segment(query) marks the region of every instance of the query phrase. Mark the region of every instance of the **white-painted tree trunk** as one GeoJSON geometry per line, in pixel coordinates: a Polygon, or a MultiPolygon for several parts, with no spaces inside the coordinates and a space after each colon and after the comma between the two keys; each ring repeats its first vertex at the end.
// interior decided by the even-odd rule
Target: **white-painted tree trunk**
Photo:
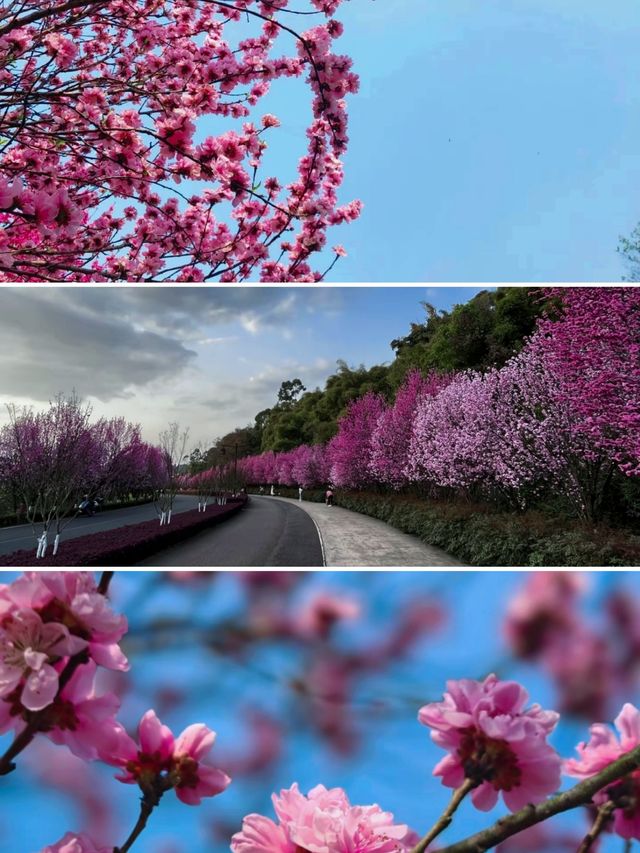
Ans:
{"type": "Polygon", "coordinates": [[[53,552],[53,556],[56,556],[58,551],[60,536],[59,534],[56,534],[54,541],[53,552]]]}
{"type": "Polygon", "coordinates": [[[47,543],[47,536],[46,532],[41,535],[39,541],[38,549],[37,551],[36,558],[44,558],[46,553],[47,543]]]}
{"type": "Polygon", "coordinates": [[[171,523],[171,519],[172,511],[171,509],[168,511],[167,524],[169,524],[171,523]]]}
{"type": "Polygon", "coordinates": [[[160,524],[161,526],[165,524],[166,517],[166,513],[163,511],[162,510],[160,517],[160,524]]]}

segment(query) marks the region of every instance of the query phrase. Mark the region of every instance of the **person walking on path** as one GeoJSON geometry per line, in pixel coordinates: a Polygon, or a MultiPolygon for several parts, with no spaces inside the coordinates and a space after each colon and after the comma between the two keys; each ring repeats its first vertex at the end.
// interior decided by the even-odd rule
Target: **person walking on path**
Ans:
{"type": "Polygon", "coordinates": [[[299,498],[298,496],[299,501],[302,501],[303,488],[300,485],[298,488],[298,492],[299,498]]]}
{"type": "Polygon", "coordinates": [[[325,496],[325,502],[327,506],[333,506],[333,492],[330,486],[326,491],[325,496]]]}

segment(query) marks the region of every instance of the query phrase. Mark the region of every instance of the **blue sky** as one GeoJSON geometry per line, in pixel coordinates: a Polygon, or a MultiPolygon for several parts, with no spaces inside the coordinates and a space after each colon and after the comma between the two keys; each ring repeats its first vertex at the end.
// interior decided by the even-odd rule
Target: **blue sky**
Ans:
{"type": "MultiPolygon", "coordinates": [[[[619,235],[628,235],[640,217],[637,188],[640,99],[637,81],[640,76],[640,19],[636,0],[618,0],[614,5],[590,0],[484,0],[350,0],[335,15],[346,27],[337,49],[352,56],[361,79],[361,93],[350,98],[350,143],[343,200],[359,196],[366,206],[360,222],[333,230],[329,243],[343,242],[349,254],[330,274],[332,281],[619,281],[625,270],[616,252],[619,235]]],[[[290,87],[272,98],[273,110],[283,117],[283,131],[297,139],[306,122],[303,103],[290,87]]],[[[302,150],[293,144],[280,162],[296,157],[302,150]]]]}
{"type": "Polygon", "coordinates": [[[171,420],[190,427],[193,445],[207,445],[231,429],[251,423],[258,412],[275,403],[281,382],[298,376],[309,390],[322,386],[341,358],[351,366],[380,364],[393,359],[390,341],[409,332],[410,323],[424,320],[423,299],[444,310],[467,300],[482,287],[386,287],[188,288],[8,288],[0,290],[0,332],[5,346],[0,371],[0,402],[42,406],[59,393],[75,392],[93,404],[96,417],[121,415],[141,424],[146,439],[153,442],[171,420]]]}
{"type": "MultiPolygon", "coordinates": [[[[448,791],[430,774],[442,754],[415,719],[420,704],[440,698],[446,678],[481,677],[492,669],[524,683],[533,701],[555,708],[556,696],[548,682],[534,667],[509,661],[500,630],[505,604],[525,579],[526,573],[386,572],[373,573],[318,572],[308,576],[293,601],[298,601],[313,587],[358,597],[363,604],[363,618],[339,634],[340,648],[362,647],[384,634],[386,623],[403,603],[427,596],[440,600],[451,611],[447,624],[438,634],[424,640],[409,657],[389,671],[371,676],[354,694],[364,732],[364,749],[347,761],[329,756],[325,746],[310,734],[300,715],[287,738],[284,755],[271,775],[264,779],[238,778],[226,794],[194,810],[167,796],[134,850],[138,853],[165,853],[160,840],[175,839],[179,853],[221,853],[229,847],[205,840],[203,821],[224,818],[236,830],[242,816],[253,809],[270,815],[269,794],[298,780],[303,791],[318,783],[345,786],[353,803],[377,802],[422,833],[433,823],[448,801],[448,791]],[[380,701],[387,711],[374,712],[380,701]]],[[[240,709],[248,704],[290,718],[294,698],[286,687],[287,676],[300,664],[295,655],[271,646],[244,663],[179,646],[152,655],[127,647],[132,660],[132,687],[124,697],[121,719],[130,726],[154,703],[153,692],[160,685],[186,687],[189,701],[162,716],[175,731],[195,721],[203,721],[218,731],[217,756],[241,750],[245,744],[240,709]]],[[[152,597],[141,589],[152,581],[148,574],[117,572],[113,587],[114,607],[128,614],[133,629],[152,618],[188,618],[196,623],[235,614],[235,620],[242,620],[242,594],[233,573],[218,573],[213,585],[182,589],[172,584],[152,597]]],[[[33,786],[24,759],[18,771],[2,780],[4,810],[0,818],[0,850],[15,853],[33,853],[77,825],[80,819],[63,794],[33,786]]],[[[602,622],[601,593],[618,585],[637,597],[640,593],[640,573],[590,573],[586,609],[593,626],[602,622]]],[[[137,812],[136,790],[115,782],[110,768],[101,773],[109,801],[113,798],[122,827],[132,826],[137,812]]],[[[504,812],[500,807],[487,816],[465,803],[448,838],[452,841],[488,825],[504,812]]],[[[566,758],[587,734],[587,721],[564,719],[552,739],[555,747],[566,758]]],[[[576,813],[559,819],[559,824],[584,830],[585,816],[576,813]]],[[[617,853],[622,848],[618,838],[606,841],[601,853],[617,853]]],[[[623,698],[638,703],[637,688],[623,698]]],[[[11,580],[11,573],[3,573],[0,582],[11,580]]]]}

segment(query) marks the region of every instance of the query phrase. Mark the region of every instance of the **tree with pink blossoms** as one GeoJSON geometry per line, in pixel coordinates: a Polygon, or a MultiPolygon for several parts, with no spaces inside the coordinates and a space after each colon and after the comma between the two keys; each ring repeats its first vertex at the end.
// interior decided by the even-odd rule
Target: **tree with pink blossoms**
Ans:
{"type": "Polygon", "coordinates": [[[327,452],[324,445],[302,445],[293,451],[294,457],[292,468],[292,475],[296,484],[304,488],[308,488],[328,482],[330,478],[330,471],[327,452]]]}
{"type": "Polygon", "coordinates": [[[50,536],[53,536],[53,556],[57,554],[64,528],[79,514],[81,501],[122,496],[128,498],[132,491],[151,492],[154,486],[158,487],[158,458],[156,450],[141,440],[139,426],[127,423],[123,418],[101,419],[91,424],[91,408],[74,396],[67,398],[60,395],[45,411],[36,411],[9,406],[9,422],[0,432],[0,478],[22,502],[27,521],[31,524],[37,544],[36,559],[46,556],[50,536]]]}
{"type": "Polygon", "coordinates": [[[375,475],[371,469],[372,438],[380,418],[387,409],[383,396],[370,392],[350,403],[346,413],[339,419],[337,435],[328,443],[327,453],[331,461],[330,476],[333,483],[340,486],[355,488],[362,488],[376,481],[375,475]]]}
{"type": "Polygon", "coordinates": [[[412,370],[407,375],[403,384],[398,390],[393,404],[381,414],[371,440],[371,459],[370,468],[380,482],[398,489],[408,484],[409,478],[407,473],[413,424],[418,406],[423,398],[434,397],[448,384],[452,377],[433,373],[423,376],[418,370],[412,370]]]}
{"type": "Polygon", "coordinates": [[[32,526],[38,543],[36,558],[44,557],[48,546],[48,535],[54,534],[53,553],[57,553],[60,537],[65,521],[75,514],[73,508],[89,482],[95,447],[89,420],[91,409],[80,402],[75,396],[68,399],[59,396],[45,412],[35,413],[31,410],[9,407],[9,425],[1,432],[3,477],[11,481],[25,506],[27,519],[32,526]]]}
{"type": "Polygon", "coordinates": [[[573,433],[587,444],[594,463],[603,456],[614,461],[629,475],[640,474],[640,292],[635,287],[596,287],[582,289],[558,288],[549,292],[561,302],[557,314],[542,320],[529,346],[538,354],[553,377],[553,396],[572,411],[574,418],[573,433]]]}
{"type": "Polygon", "coordinates": [[[0,11],[0,281],[318,281],[345,251],[338,245],[317,270],[314,260],[326,247],[329,227],[355,220],[361,211],[359,201],[341,202],[337,194],[343,179],[342,157],[348,144],[346,98],[359,88],[350,58],[333,47],[344,28],[333,16],[342,0],[309,0],[304,9],[288,9],[288,1],[236,0],[124,0],[55,2],[51,0],[1,0],[0,11]],[[272,172],[271,149],[277,149],[281,119],[260,107],[268,91],[290,77],[304,82],[311,102],[306,147],[301,147],[296,176],[291,181],[272,172]],[[292,26],[292,15],[319,18],[301,32],[292,26]]]}
{"type": "Polygon", "coordinates": [[[145,477],[148,449],[141,437],[139,425],[130,423],[120,416],[109,419],[103,418],[91,426],[94,445],[91,482],[88,493],[106,498],[113,496],[127,496],[134,482],[139,481],[145,477]]]}

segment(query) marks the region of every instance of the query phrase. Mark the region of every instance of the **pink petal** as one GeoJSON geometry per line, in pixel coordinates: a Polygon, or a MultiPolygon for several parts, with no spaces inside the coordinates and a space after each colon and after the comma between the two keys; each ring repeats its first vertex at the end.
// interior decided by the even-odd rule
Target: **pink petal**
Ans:
{"type": "Polygon", "coordinates": [[[58,674],[52,666],[45,664],[38,671],[30,673],[27,679],[21,696],[21,700],[23,704],[28,710],[35,711],[41,710],[52,703],[57,693],[59,681],[58,680],[58,674]]]}
{"type": "Polygon", "coordinates": [[[153,710],[149,710],[143,716],[139,725],[139,738],[141,751],[149,754],[158,753],[163,758],[169,758],[173,754],[174,744],[174,738],[170,729],[166,726],[162,724],[153,710]]]}
{"type": "Polygon", "coordinates": [[[215,742],[216,733],[203,724],[192,724],[183,731],[180,736],[176,739],[174,751],[176,755],[187,755],[199,762],[210,750],[215,742]]]}

